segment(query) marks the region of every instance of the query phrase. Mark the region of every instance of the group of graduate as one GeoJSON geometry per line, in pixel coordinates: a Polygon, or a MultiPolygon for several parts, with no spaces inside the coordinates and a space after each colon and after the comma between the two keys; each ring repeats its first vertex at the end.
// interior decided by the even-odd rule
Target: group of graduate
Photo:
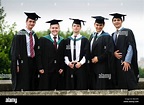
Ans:
{"type": "Polygon", "coordinates": [[[59,22],[64,21],[55,19],[45,22],[50,24],[49,31],[50,29],[50,34],[38,38],[36,34],[33,30],[37,20],[41,17],[35,13],[31,13],[25,12],[27,16],[26,21],[26,27],[18,32],[14,37],[12,41],[11,50],[10,48],[11,60],[12,86],[13,91],[17,91],[48,90],[86,90],[88,89],[93,90],[116,89],[127,89],[129,90],[136,89],[139,78],[139,73],[137,61],[137,51],[135,37],[132,30],[124,27],[122,25],[126,15],[118,13],[114,13],[109,15],[113,16],[112,21],[113,24],[116,29],[111,35],[103,30],[105,23],[106,18],[101,16],[92,16],[95,20],[94,22],[95,32],[91,34],[89,39],[84,36],[80,34],[82,27],[86,21],[83,20],[70,18],[73,22],[72,23],[72,35],[65,39],[59,35],[60,27],[59,22]]]}

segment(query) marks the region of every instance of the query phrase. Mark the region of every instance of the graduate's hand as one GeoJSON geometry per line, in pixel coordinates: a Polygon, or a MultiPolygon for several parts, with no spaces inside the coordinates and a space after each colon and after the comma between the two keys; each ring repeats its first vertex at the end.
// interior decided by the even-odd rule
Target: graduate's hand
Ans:
{"type": "Polygon", "coordinates": [[[38,73],[43,74],[44,73],[44,69],[42,69],[38,71],[40,72],[38,73]]]}
{"type": "Polygon", "coordinates": [[[68,65],[69,67],[73,69],[74,67],[74,65],[71,61],[68,65]]]}
{"type": "Polygon", "coordinates": [[[92,63],[97,63],[98,61],[98,57],[95,56],[92,60],[92,63]]]}
{"type": "Polygon", "coordinates": [[[130,64],[129,63],[124,61],[124,63],[123,61],[121,65],[123,65],[123,70],[125,71],[129,71],[127,70],[131,69],[130,64]]]}
{"type": "Polygon", "coordinates": [[[19,66],[17,66],[17,72],[19,72],[19,66]]]}
{"type": "Polygon", "coordinates": [[[80,68],[81,67],[81,63],[79,62],[77,62],[75,66],[76,68],[80,68]]]}
{"type": "Polygon", "coordinates": [[[58,73],[59,71],[59,74],[61,74],[63,73],[63,69],[59,69],[58,73]]]}
{"type": "Polygon", "coordinates": [[[119,52],[119,50],[117,50],[114,52],[114,56],[118,59],[121,59],[122,57],[122,53],[119,52]]]}

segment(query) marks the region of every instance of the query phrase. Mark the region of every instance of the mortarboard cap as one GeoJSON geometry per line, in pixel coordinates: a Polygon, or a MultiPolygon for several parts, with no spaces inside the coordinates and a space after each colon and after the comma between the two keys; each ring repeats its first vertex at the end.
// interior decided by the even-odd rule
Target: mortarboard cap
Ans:
{"type": "Polygon", "coordinates": [[[81,21],[83,24],[84,25],[85,25],[84,22],[86,22],[86,21],[78,19],[69,18],[70,20],[74,20],[73,23],[74,25],[74,23],[77,24],[81,25],[81,21]]]}
{"type": "Polygon", "coordinates": [[[60,24],[58,23],[64,20],[58,20],[54,19],[49,21],[45,22],[47,23],[50,23],[50,25],[56,24],[60,24]]]}
{"type": "Polygon", "coordinates": [[[104,23],[104,20],[108,20],[108,18],[105,18],[101,16],[93,16],[91,17],[96,19],[95,22],[96,23],[101,23],[99,24],[104,23]]]}
{"type": "Polygon", "coordinates": [[[34,20],[39,20],[37,19],[42,17],[38,16],[34,11],[33,13],[23,12],[28,16],[26,17],[34,20]]]}
{"type": "Polygon", "coordinates": [[[114,17],[112,18],[119,18],[124,21],[125,19],[125,17],[126,15],[118,13],[114,13],[112,14],[108,14],[114,17]]]}

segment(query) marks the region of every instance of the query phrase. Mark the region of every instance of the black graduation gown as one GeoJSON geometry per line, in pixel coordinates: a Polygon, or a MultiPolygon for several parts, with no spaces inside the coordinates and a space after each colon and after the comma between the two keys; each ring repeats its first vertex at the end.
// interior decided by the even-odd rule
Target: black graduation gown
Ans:
{"type": "MultiPolygon", "coordinates": [[[[83,57],[84,55],[86,59],[86,63],[82,65],[79,69],[73,68],[75,69],[72,69],[68,66],[66,64],[66,89],[69,90],[84,90],[88,89],[88,77],[87,79],[88,75],[87,75],[88,73],[87,68],[88,58],[89,46],[89,42],[87,38],[83,36],[82,36],[80,40],[81,40],[81,42],[80,55],[79,55],[80,57],[79,62],[83,57]]],[[[65,41],[66,47],[65,56],[67,56],[70,62],[71,61],[72,61],[71,55],[70,42],[72,40],[71,37],[67,38],[65,41]]]]}
{"type": "MultiPolygon", "coordinates": [[[[93,73],[92,78],[92,89],[107,89],[114,88],[115,84],[115,70],[113,68],[112,61],[113,63],[113,59],[114,55],[113,57],[114,47],[112,37],[107,33],[103,31],[93,43],[92,47],[92,51],[90,51],[91,58],[90,61],[93,57],[97,56],[98,58],[98,62],[96,63],[92,63],[91,61],[90,66],[91,64],[90,68],[92,75],[93,73]]],[[[93,37],[93,33],[90,37],[90,43],[93,37]]]]}
{"type": "MultiPolygon", "coordinates": [[[[120,31],[117,41],[117,44],[115,46],[115,51],[118,50],[122,53],[122,58],[120,60],[115,58],[116,69],[117,73],[117,82],[118,88],[125,89],[135,89],[137,87],[137,83],[139,78],[139,73],[137,59],[137,51],[135,39],[134,35],[132,31],[132,30],[126,28],[122,28],[120,31]],[[122,68],[121,62],[125,60],[125,58],[127,51],[129,45],[131,45],[133,50],[133,54],[131,64],[130,63],[131,68],[132,69],[130,69],[126,72],[123,71],[122,68]]],[[[114,33],[111,35],[114,36],[114,33]]]]}
{"type": "Polygon", "coordinates": [[[64,58],[65,44],[64,39],[62,37],[58,36],[58,49],[55,49],[53,42],[53,41],[50,36],[51,35],[46,35],[48,36],[41,37],[40,40],[40,46],[41,62],[41,66],[44,70],[44,74],[40,74],[40,78],[39,87],[40,90],[44,90],[65,89],[64,78],[64,74],[61,74],[61,76],[58,72],[59,69],[63,69],[64,71],[64,58]]]}
{"type": "Polygon", "coordinates": [[[13,39],[10,51],[11,61],[11,65],[12,81],[12,89],[15,90],[34,90],[36,89],[38,84],[37,85],[38,81],[38,70],[37,65],[38,65],[37,63],[39,62],[37,62],[39,58],[37,57],[38,53],[38,49],[39,47],[38,42],[38,38],[34,32],[35,45],[34,47],[35,53],[35,57],[31,59],[31,62],[29,59],[27,53],[26,35],[27,34],[28,34],[23,28],[22,30],[18,32],[19,33],[15,35],[13,39]],[[19,64],[19,71],[17,74],[16,70],[17,66],[17,60],[19,64]]]}

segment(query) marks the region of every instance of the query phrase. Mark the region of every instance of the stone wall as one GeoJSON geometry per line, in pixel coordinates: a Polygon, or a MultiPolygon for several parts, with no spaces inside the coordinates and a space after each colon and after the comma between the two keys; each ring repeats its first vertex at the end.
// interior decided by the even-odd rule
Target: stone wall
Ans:
{"type": "Polygon", "coordinates": [[[51,91],[2,91],[0,92],[0,96],[144,96],[144,90],[140,89],[136,89],[138,90],[130,90],[132,91],[124,90],[65,90],[55,91],[57,90],[51,91]]]}
{"type": "Polygon", "coordinates": [[[138,88],[135,90],[131,90],[131,91],[120,89],[122,90],[65,90],[57,91],[59,90],[51,91],[12,91],[11,85],[11,81],[9,80],[0,80],[0,94],[1,96],[12,95],[18,96],[21,95],[19,96],[23,95],[21,96],[25,95],[27,96],[31,95],[29,96],[33,95],[36,96],[34,95],[39,96],[39,95],[42,96],[40,95],[47,96],[51,95],[56,96],[54,95],[60,96],[58,95],[63,96],[79,95],[81,96],[82,95],[89,95],[93,96],[91,95],[108,96],[106,95],[110,96],[113,95],[124,96],[122,95],[126,96],[125,95],[127,96],[132,95],[130,96],[135,95],[144,95],[144,79],[140,79],[139,83],[138,84],[138,88]]]}

